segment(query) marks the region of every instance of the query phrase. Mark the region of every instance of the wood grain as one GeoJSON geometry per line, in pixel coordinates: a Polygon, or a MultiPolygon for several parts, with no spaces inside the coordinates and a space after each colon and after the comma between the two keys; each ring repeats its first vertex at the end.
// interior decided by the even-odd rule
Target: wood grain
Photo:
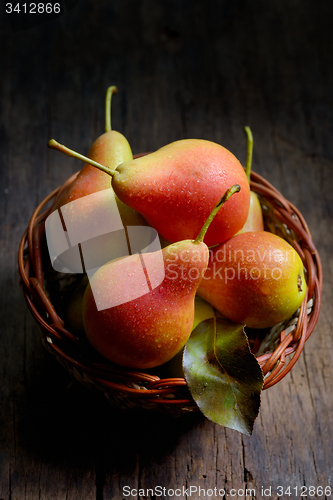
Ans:
{"type": "MultiPolygon", "coordinates": [[[[1,25],[2,65],[0,123],[0,277],[0,361],[0,500],[104,500],[125,498],[123,487],[148,490],[160,485],[169,489],[196,487],[226,489],[231,499],[231,489],[240,490],[237,499],[277,498],[276,487],[332,486],[332,464],[333,366],[331,362],[333,297],[332,234],[333,180],[332,29],[333,4],[325,1],[295,0],[247,1],[133,0],[92,2],[81,0],[66,15],[26,31],[11,33],[1,25]],[[263,393],[261,410],[251,438],[218,426],[195,414],[177,420],[155,413],[124,414],[112,409],[102,396],[72,383],[64,369],[42,348],[37,328],[26,307],[18,282],[16,257],[19,240],[37,203],[80,167],[78,162],[47,150],[46,143],[52,137],[85,154],[93,141],[104,129],[104,91],[112,83],[120,89],[112,104],[112,126],[128,137],[134,153],[153,150],[173,140],[196,136],[222,143],[245,163],[246,149],[244,125],[251,126],[255,139],[253,169],[274,184],[305,216],[322,259],[325,283],[320,319],[297,364],[285,379],[263,393]],[[272,488],[272,496],[262,496],[261,487],[272,488]]],[[[203,494],[192,494],[192,498],[204,498],[203,494]]],[[[157,498],[149,491],[145,498],[157,498]]]]}

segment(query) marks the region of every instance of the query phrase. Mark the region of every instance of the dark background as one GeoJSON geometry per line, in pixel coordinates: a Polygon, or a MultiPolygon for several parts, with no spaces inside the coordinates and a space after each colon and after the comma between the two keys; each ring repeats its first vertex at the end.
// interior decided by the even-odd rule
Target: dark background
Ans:
{"type": "Polygon", "coordinates": [[[333,3],[325,0],[233,0],[121,0],[77,1],[61,17],[25,30],[7,19],[1,2],[0,155],[0,294],[0,500],[47,499],[121,499],[124,484],[134,488],[198,486],[205,488],[256,488],[259,499],[261,486],[273,488],[270,498],[277,499],[276,487],[324,486],[332,484],[333,441],[332,436],[332,298],[332,236],[333,88],[332,33],[333,3]],[[263,393],[261,410],[251,438],[218,426],[195,415],[175,420],[157,414],[125,415],[112,410],[106,399],[72,382],[63,368],[42,347],[38,330],[24,303],[17,272],[17,248],[35,205],[81,167],[78,162],[48,150],[46,144],[51,137],[85,154],[104,129],[104,99],[107,86],[117,84],[119,92],[112,102],[112,126],[127,136],[134,153],[154,150],[176,139],[196,137],[217,141],[229,149],[244,163],[246,155],[245,124],[251,127],[254,137],[253,169],[274,184],[304,214],[323,263],[325,281],[321,314],[315,330],[293,370],[277,385],[263,393]]]}

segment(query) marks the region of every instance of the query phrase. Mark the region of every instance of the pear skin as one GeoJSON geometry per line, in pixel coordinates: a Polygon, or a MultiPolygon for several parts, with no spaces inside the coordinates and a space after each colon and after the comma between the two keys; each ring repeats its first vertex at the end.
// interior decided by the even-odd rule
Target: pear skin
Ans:
{"type": "Polygon", "coordinates": [[[244,169],[234,155],[223,147],[213,142],[199,139],[189,139],[174,142],[150,154],[122,164],[117,167],[113,175],[112,185],[117,196],[126,204],[142,214],[146,221],[164,238],[172,243],[181,240],[194,239],[223,192],[230,186],[237,184],[242,188],[239,195],[233,198],[220,210],[208,230],[204,242],[209,246],[218,244],[234,235],[244,226],[248,215],[250,200],[250,190],[244,169]]]}
{"type": "Polygon", "coordinates": [[[237,234],[246,232],[259,231],[264,231],[264,224],[262,211],[258,196],[254,191],[250,191],[250,205],[247,219],[243,227],[237,234]]]}
{"type": "Polygon", "coordinates": [[[210,250],[210,257],[206,272],[198,288],[198,295],[210,303],[225,317],[236,323],[243,324],[251,328],[264,328],[273,326],[289,318],[300,306],[307,293],[307,288],[302,260],[299,255],[290,244],[283,239],[271,233],[264,231],[237,234],[226,242],[210,250]]]}
{"type": "Polygon", "coordinates": [[[192,330],[194,311],[194,296],[207,265],[209,253],[206,244],[187,240],[170,245],[161,251],[129,256],[102,266],[91,278],[83,299],[83,318],[85,331],[89,341],[97,351],[116,364],[137,369],[148,369],[165,363],[177,354],[185,344],[192,330]],[[118,305],[98,311],[93,290],[98,290],[98,294],[118,305]],[[139,292],[147,288],[147,275],[142,272],[141,257],[148,272],[148,292],[132,300],[127,301],[134,288],[139,292]],[[161,281],[161,261],[165,275],[161,281]]]}

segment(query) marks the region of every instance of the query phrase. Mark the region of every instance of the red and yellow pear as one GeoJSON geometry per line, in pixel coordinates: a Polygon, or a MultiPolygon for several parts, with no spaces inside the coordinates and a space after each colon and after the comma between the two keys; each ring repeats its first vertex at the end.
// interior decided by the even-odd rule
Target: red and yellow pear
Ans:
{"type": "MultiPolygon", "coordinates": [[[[75,200],[103,190],[108,190],[101,198],[101,203],[112,204],[112,199],[116,198],[116,204],[124,226],[135,225],[145,225],[146,223],[141,215],[131,208],[125,205],[115,194],[111,188],[110,178],[108,174],[86,163],[80,171],[75,179],[68,187],[57,202],[56,209],[75,200]]],[[[105,132],[95,140],[89,150],[87,157],[112,169],[116,168],[119,164],[129,161],[133,159],[132,150],[126,138],[119,132],[111,128],[111,96],[117,92],[117,86],[110,86],[107,90],[105,104],[105,132]]],[[[88,198],[85,200],[88,207],[92,200],[88,198]]],[[[74,219],[77,212],[75,208],[72,215],[74,219]]],[[[84,209],[84,202],[79,205],[84,209]]]]}
{"type": "Polygon", "coordinates": [[[136,254],[113,261],[101,267],[91,278],[83,299],[83,318],[85,331],[88,339],[98,352],[116,364],[137,369],[148,369],[165,363],[177,354],[185,344],[192,330],[194,318],[194,300],[197,289],[208,263],[209,251],[203,240],[209,226],[219,210],[232,195],[241,189],[236,185],[227,190],[207,219],[195,240],[185,240],[174,243],[159,251],[136,254]]]}
{"type": "Polygon", "coordinates": [[[222,146],[213,142],[197,139],[188,139],[173,142],[148,155],[123,164],[117,167],[119,181],[114,188],[121,199],[142,214],[149,224],[153,227],[168,241],[173,242],[186,239],[194,239],[212,209],[220,198],[220,193],[225,191],[230,185],[238,184],[242,187],[239,196],[233,198],[219,212],[208,230],[204,241],[209,246],[222,242],[229,238],[241,228],[246,220],[249,208],[249,189],[243,167],[232,153],[222,146]]]}
{"type": "MultiPolygon", "coordinates": [[[[89,268],[96,268],[114,258],[126,255],[130,252],[128,237],[124,228],[131,226],[147,226],[146,222],[140,214],[120,201],[111,186],[110,175],[86,163],[75,179],[68,187],[57,202],[54,212],[49,216],[46,222],[46,234],[49,253],[53,267],[59,272],[74,273],[83,273],[89,268]]],[[[107,89],[106,100],[106,131],[95,141],[90,149],[88,161],[101,161],[109,168],[115,168],[118,164],[133,158],[129,143],[123,135],[116,131],[111,129],[111,95],[117,91],[116,87],[112,86],[107,89]]]]}
{"type": "Polygon", "coordinates": [[[270,327],[285,320],[297,311],[307,294],[307,287],[304,272],[303,263],[299,255],[288,242],[276,235],[265,231],[259,231],[237,234],[222,244],[210,250],[209,262],[204,276],[198,288],[197,294],[207,301],[225,317],[236,323],[243,324],[251,328],[263,328],[270,327]]]}
{"type": "Polygon", "coordinates": [[[112,186],[117,196],[126,204],[141,214],[148,223],[152,227],[166,240],[172,243],[178,241],[195,238],[211,211],[219,200],[221,192],[225,192],[229,186],[237,184],[241,187],[240,194],[223,207],[214,220],[205,237],[205,243],[209,246],[217,244],[229,238],[242,228],[247,218],[250,200],[250,187],[244,170],[237,158],[225,148],[213,142],[199,139],[187,139],[173,142],[148,155],[123,163],[112,169],[87,159],[53,140],[49,141],[48,147],[88,162],[112,176],[112,186]]]}

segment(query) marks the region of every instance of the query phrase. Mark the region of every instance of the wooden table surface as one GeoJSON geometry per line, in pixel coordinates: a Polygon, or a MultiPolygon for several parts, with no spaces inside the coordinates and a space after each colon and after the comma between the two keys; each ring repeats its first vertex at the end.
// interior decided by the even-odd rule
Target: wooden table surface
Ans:
{"type": "Polygon", "coordinates": [[[301,486],[307,486],[307,498],[333,498],[333,365],[332,361],[333,284],[332,247],[333,193],[333,38],[332,31],[333,3],[323,0],[258,0],[254,3],[247,0],[121,0],[77,1],[65,14],[49,22],[21,31],[1,13],[0,206],[1,219],[0,248],[1,295],[0,300],[0,500],[101,500],[133,498],[209,498],[219,498],[217,489],[226,489],[226,498],[301,499],[301,486]],[[38,329],[26,306],[19,283],[17,268],[18,242],[37,203],[81,167],[75,159],[63,158],[45,147],[51,136],[85,154],[104,127],[104,97],[107,86],[117,84],[120,93],[113,99],[112,126],[127,136],[134,153],[152,151],[174,140],[193,137],[208,139],[225,145],[244,163],[247,151],[243,126],[250,125],[254,136],[253,170],[267,178],[303,213],[320,254],[324,270],[324,284],[321,313],[315,329],[294,368],[279,384],[263,392],[260,412],[251,437],[216,425],[196,414],[177,419],[150,412],[133,415],[114,410],[103,396],[73,382],[60,364],[42,347],[38,329]],[[158,486],[168,490],[162,496],[148,490],[158,486]],[[189,489],[177,497],[171,490],[189,489]]]}

